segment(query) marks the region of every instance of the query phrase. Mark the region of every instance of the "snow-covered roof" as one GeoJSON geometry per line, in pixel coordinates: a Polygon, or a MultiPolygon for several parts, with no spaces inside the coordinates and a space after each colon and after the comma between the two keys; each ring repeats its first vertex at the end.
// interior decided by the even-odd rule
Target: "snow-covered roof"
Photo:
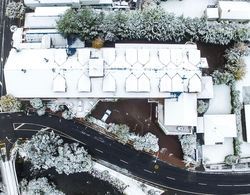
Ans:
{"type": "Polygon", "coordinates": [[[89,76],[92,77],[102,77],[104,74],[104,63],[103,59],[89,59],[89,76]]]}
{"type": "Polygon", "coordinates": [[[173,78],[172,76],[172,83],[171,81],[172,86],[172,90],[170,91],[175,92],[183,92],[184,89],[182,77],[178,74],[176,74],[176,76],[175,74],[173,78]]]}
{"type": "Polygon", "coordinates": [[[79,92],[90,92],[91,90],[91,82],[89,77],[84,74],[83,73],[79,79],[77,88],[79,92]]]}
{"type": "Polygon", "coordinates": [[[43,29],[41,28],[48,29],[55,29],[57,25],[57,23],[56,23],[60,18],[60,16],[54,16],[56,15],[48,16],[38,16],[33,13],[26,13],[25,15],[25,19],[24,28],[27,29],[43,29]]]}
{"type": "Polygon", "coordinates": [[[244,105],[245,116],[245,120],[246,134],[246,140],[249,144],[250,142],[250,105],[244,105]]]}
{"type": "Polygon", "coordinates": [[[161,78],[159,87],[161,92],[171,92],[172,90],[172,84],[171,86],[172,82],[171,79],[168,74],[166,74],[161,78]]]}
{"type": "Polygon", "coordinates": [[[218,7],[214,8],[206,8],[205,15],[206,13],[206,17],[209,21],[210,20],[218,19],[219,18],[219,14],[218,7]]]}
{"type": "Polygon", "coordinates": [[[223,144],[225,138],[228,138],[237,137],[236,119],[235,114],[223,114],[221,115],[204,115],[203,117],[204,131],[204,144],[206,145],[210,145],[223,144]]]}
{"type": "Polygon", "coordinates": [[[143,74],[138,78],[137,82],[138,86],[138,91],[141,92],[149,92],[150,90],[150,79],[144,74],[143,74]]]}
{"type": "Polygon", "coordinates": [[[188,88],[189,88],[189,92],[200,92],[201,90],[201,81],[200,77],[196,74],[194,76],[189,79],[189,83],[188,88]]]}
{"type": "Polygon", "coordinates": [[[106,92],[115,92],[116,90],[116,81],[114,77],[113,78],[112,74],[110,74],[106,75],[103,79],[103,91],[106,92]]]}
{"type": "Polygon", "coordinates": [[[219,9],[219,11],[220,19],[243,20],[250,20],[250,11],[249,13],[250,8],[250,4],[249,2],[231,1],[219,1],[218,5],[219,9]]]}
{"type": "Polygon", "coordinates": [[[138,88],[137,81],[137,80],[136,76],[132,73],[126,78],[126,91],[129,92],[136,92],[138,88]]]}
{"type": "Polygon", "coordinates": [[[233,138],[225,138],[224,143],[219,145],[202,145],[202,157],[205,162],[206,160],[206,164],[213,164],[224,163],[224,160],[227,155],[235,154],[234,153],[233,148],[233,138]]]}
{"type": "Polygon", "coordinates": [[[178,98],[178,100],[174,99],[165,99],[164,102],[164,124],[167,126],[197,126],[197,96],[196,94],[186,93],[182,93],[178,98]]]}
{"type": "Polygon", "coordinates": [[[212,77],[210,76],[204,76],[202,77],[201,78],[201,90],[199,94],[198,92],[198,99],[209,99],[213,98],[213,84],[212,77]]]}
{"type": "Polygon", "coordinates": [[[36,7],[35,10],[34,15],[39,16],[55,16],[62,15],[69,9],[71,8],[66,6],[57,7],[51,6],[53,7],[36,7]]]}
{"type": "Polygon", "coordinates": [[[113,48],[103,48],[98,50],[91,48],[77,48],[74,55],[68,56],[65,49],[57,49],[53,48],[47,49],[20,49],[17,53],[16,49],[12,49],[5,65],[5,77],[7,85],[7,91],[18,97],[40,97],[49,98],[58,97],[58,94],[54,94],[50,87],[53,79],[58,73],[64,75],[67,83],[67,90],[64,94],[60,93],[59,95],[65,97],[98,97],[103,98],[107,97],[124,98],[149,98],[147,97],[165,98],[171,96],[170,92],[188,92],[189,79],[196,75],[201,78],[201,72],[200,68],[196,66],[191,70],[184,69],[186,64],[182,62],[177,66],[172,63],[161,63],[159,53],[165,51],[170,51],[173,49],[178,49],[185,48],[181,51],[186,54],[186,51],[196,49],[193,45],[189,47],[186,45],[175,45],[153,44],[131,45],[127,44],[123,47],[121,46],[113,48]],[[80,93],[76,86],[83,73],[91,77],[91,90],[87,93],[80,93]],[[104,76],[110,73],[116,82],[116,94],[106,93],[103,89],[104,76]],[[134,56],[133,62],[128,63],[130,55],[134,56]],[[36,90],[34,83],[43,90],[36,90]],[[21,88],[14,85],[16,82],[20,83],[21,88]],[[138,55],[140,59],[144,55],[146,60],[142,59],[138,60],[138,55]],[[35,82],[28,82],[29,79],[35,82]],[[164,77],[168,74],[169,78],[164,77]],[[39,73],[38,70],[44,70],[39,73]],[[130,78],[131,73],[133,78],[130,78]],[[171,77],[171,82],[168,81],[171,77]]]}
{"type": "Polygon", "coordinates": [[[53,83],[53,91],[56,92],[65,92],[66,90],[66,83],[65,78],[61,75],[59,74],[54,78],[53,83]]]}

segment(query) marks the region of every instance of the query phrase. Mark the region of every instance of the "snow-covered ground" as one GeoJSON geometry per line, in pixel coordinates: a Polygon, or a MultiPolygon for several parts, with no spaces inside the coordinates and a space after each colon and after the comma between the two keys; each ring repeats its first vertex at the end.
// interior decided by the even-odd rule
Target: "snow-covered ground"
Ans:
{"type": "Polygon", "coordinates": [[[250,157],[250,143],[244,142],[243,142],[241,146],[241,153],[242,151],[241,156],[244,157],[250,157]]]}
{"type": "Polygon", "coordinates": [[[163,194],[161,193],[165,192],[159,189],[148,185],[144,183],[138,181],[130,177],[124,175],[107,167],[95,162],[93,162],[93,167],[99,171],[103,171],[105,170],[109,171],[109,174],[114,177],[124,182],[124,183],[129,186],[125,189],[124,194],[129,195],[147,195],[147,192],[152,189],[159,192],[158,195],[163,194]],[[146,186],[144,190],[140,187],[143,183],[146,186]]]}
{"type": "Polygon", "coordinates": [[[231,100],[230,91],[230,87],[226,85],[214,85],[214,98],[211,99],[209,103],[209,108],[206,114],[230,114],[231,112],[231,100]]]}
{"type": "Polygon", "coordinates": [[[197,1],[191,0],[185,0],[181,1],[175,0],[169,0],[165,2],[161,2],[161,6],[168,12],[171,12],[176,14],[177,15],[183,15],[186,17],[202,17],[207,6],[208,5],[212,5],[216,4],[217,0],[195,0],[197,1]]]}

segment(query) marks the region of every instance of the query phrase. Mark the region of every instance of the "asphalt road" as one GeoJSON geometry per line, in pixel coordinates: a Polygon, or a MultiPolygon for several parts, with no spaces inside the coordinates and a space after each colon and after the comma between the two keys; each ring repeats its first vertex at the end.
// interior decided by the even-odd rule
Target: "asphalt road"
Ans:
{"type": "Polygon", "coordinates": [[[39,117],[35,115],[26,116],[24,113],[18,113],[10,114],[4,113],[0,115],[0,125],[1,139],[3,139],[7,136],[13,138],[12,141],[18,137],[29,137],[36,132],[34,131],[29,131],[48,127],[54,129],[54,131],[68,138],[79,140],[94,158],[103,160],[126,169],[135,176],[156,184],[167,189],[167,188],[178,190],[181,192],[189,192],[192,194],[244,194],[250,193],[250,174],[236,174],[231,173],[223,174],[213,174],[194,172],[189,172],[169,165],[158,160],[155,162],[155,158],[145,153],[136,151],[129,146],[121,144],[108,138],[96,131],[71,120],[66,120],[53,116],[45,116],[39,117]],[[158,171],[154,170],[154,164],[160,165],[158,171]]]}

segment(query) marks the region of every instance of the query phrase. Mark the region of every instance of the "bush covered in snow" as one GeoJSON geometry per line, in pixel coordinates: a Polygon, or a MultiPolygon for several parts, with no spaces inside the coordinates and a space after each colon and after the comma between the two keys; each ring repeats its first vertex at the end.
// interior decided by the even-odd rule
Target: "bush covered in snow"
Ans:
{"type": "Polygon", "coordinates": [[[108,127],[108,124],[91,116],[86,117],[85,119],[87,122],[95,124],[105,129],[109,128],[108,127]]]}
{"type": "Polygon", "coordinates": [[[178,16],[165,12],[162,8],[156,7],[151,7],[141,10],[136,10],[128,12],[118,11],[114,13],[110,12],[105,13],[101,12],[96,12],[88,8],[82,8],[78,10],[74,10],[72,9],[66,12],[63,17],[61,17],[57,24],[57,28],[64,36],[68,36],[72,34],[77,35],[82,39],[90,41],[97,37],[101,37],[105,39],[107,36],[115,41],[124,39],[129,40],[146,40],[173,41],[177,42],[184,41],[201,41],[207,43],[226,45],[233,41],[237,42],[247,40],[249,30],[246,25],[234,22],[220,21],[207,22],[205,18],[183,18],[183,16],[178,16]]]}
{"type": "Polygon", "coordinates": [[[148,133],[143,136],[135,136],[133,140],[132,138],[134,148],[137,150],[141,150],[142,152],[142,150],[147,152],[154,151],[152,152],[157,152],[159,151],[158,138],[153,134],[149,132],[150,133],[148,133]]]}
{"type": "Polygon", "coordinates": [[[229,165],[233,165],[238,163],[239,159],[239,156],[233,155],[227,155],[224,160],[225,164],[229,165]]]}
{"type": "Polygon", "coordinates": [[[39,116],[40,116],[44,115],[46,111],[46,107],[43,103],[41,99],[37,98],[32,99],[30,100],[30,104],[36,111],[39,116]]]}
{"type": "Polygon", "coordinates": [[[199,100],[197,102],[197,111],[199,114],[203,114],[208,110],[209,106],[209,101],[199,100]]]}
{"type": "Polygon", "coordinates": [[[65,119],[69,120],[73,119],[76,115],[76,113],[75,113],[71,110],[66,110],[62,112],[62,117],[65,119]]]}
{"type": "Polygon", "coordinates": [[[43,177],[42,178],[34,179],[28,182],[26,179],[23,179],[20,183],[20,190],[22,195],[37,195],[41,194],[46,195],[64,195],[64,193],[56,189],[55,185],[53,183],[49,183],[47,178],[43,177]]]}
{"type": "Polygon", "coordinates": [[[52,131],[52,132],[43,131],[39,131],[36,135],[32,136],[32,138],[23,144],[19,148],[19,153],[25,160],[29,160],[35,169],[48,169],[54,167],[59,174],[63,173],[68,174],[80,172],[86,172],[92,169],[92,162],[91,157],[86,151],[83,147],[79,147],[76,143],[71,144],[63,143],[63,140],[52,131]]]}
{"type": "Polygon", "coordinates": [[[8,18],[13,19],[17,18],[19,19],[23,19],[24,17],[25,11],[25,7],[23,3],[21,2],[13,2],[15,1],[8,3],[6,8],[6,12],[5,14],[8,18]]]}
{"type": "Polygon", "coordinates": [[[99,171],[95,169],[94,169],[90,172],[91,174],[91,175],[97,178],[102,180],[107,181],[116,188],[122,193],[124,192],[124,191],[127,187],[127,185],[122,181],[117,178],[114,177],[109,174],[109,171],[105,170],[106,171],[99,171]]]}
{"type": "Polygon", "coordinates": [[[6,95],[1,97],[0,100],[0,112],[16,112],[20,111],[21,107],[21,103],[18,99],[13,96],[9,94],[6,95]]]}
{"type": "Polygon", "coordinates": [[[195,154],[196,145],[196,141],[197,137],[196,134],[191,134],[189,135],[183,135],[179,136],[179,140],[181,144],[182,150],[184,155],[183,157],[184,161],[188,167],[189,164],[193,164],[194,165],[198,163],[195,160],[196,152],[195,154]]]}
{"type": "Polygon", "coordinates": [[[108,125],[107,131],[116,135],[118,141],[124,144],[125,144],[129,141],[130,137],[129,127],[127,125],[123,124],[116,124],[112,123],[108,125]]]}

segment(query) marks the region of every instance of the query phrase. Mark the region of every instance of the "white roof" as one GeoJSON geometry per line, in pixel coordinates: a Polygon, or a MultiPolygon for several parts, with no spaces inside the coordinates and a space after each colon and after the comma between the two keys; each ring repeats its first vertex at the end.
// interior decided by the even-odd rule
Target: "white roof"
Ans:
{"type": "Polygon", "coordinates": [[[65,78],[61,75],[59,74],[54,78],[53,83],[53,91],[56,92],[66,92],[66,83],[65,78]]]}
{"type": "Polygon", "coordinates": [[[189,83],[188,88],[189,88],[189,92],[200,92],[201,90],[201,80],[199,76],[197,75],[195,75],[189,79],[189,83]]]}
{"type": "Polygon", "coordinates": [[[205,11],[206,17],[208,20],[211,19],[218,19],[219,17],[219,12],[217,7],[215,8],[206,8],[206,13],[205,11]]]}
{"type": "Polygon", "coordinates": [[[89,76],[92,77],[102,77],[104,74],[104,63],[103,59],[89,59],[89,76]]]}
{"type": "Polygon", "coordinates": [[[149,55],[150,53],[148,49],[138,49],[138,62],[144,65],[149,62],[150,56],[149,55]]]}
{"type": "Polygon", "coordinates": [[[172,92],[183,92],[184,89],[182,77],[178,74],[176,74],[176,76],[175,74],[173,78],[172,76],[172,83],[171,81],[172,87],[172,92]]]}
{"type": "Polygon", "coordinates": [[[69,9],[71,8],[66,6],[65,7],[63,6],[59,7],[59,6],[55,7],[37,7],[35,8],[35,12],[34,14],[38,16],[55,16],[62,15],[69,9]]]}
{"type": "Polygon", "coordinates": [[[204,121],[203,117],[198,117],[197,120],[197,125],[196,132],[199,133],[204,133],[204,126],[203,121],[204,121]]]}
{"type": "Polygon", "coordinates": [[[250,105],[244,105],[245,117],[246,134],[246,140],[249,144],[250,142],[250,105]]]}
{"type": "Polygon", "coordinates": [[[202,159],[208,161],[205,163],[209,164],[213,164],[224,163],[224,160],[227,155],[234,154],[233,148],[233,138],[225,138],[224,143],[219,145],[202,145],[202,159]]]}
{"type": "Polygon", "coordinates": [[[172,90],[172,81],[168,74],[166,74],[161,78],[159,86],[161,92],[171,92],[172,90]]]}
{"type": "Polygon", "coordinates": [[[178,97],[178,101],[174,99],[165,99],[164,102],[164,122],[166,126],[197,126],[197,95],[195,94],[183,93],[178,97]]]}
{"type": "Polygon", "coordinates": [[[57,22],[60,18],[59,16],[37,16],[33,14],[35,13],[26,13],[25,15],[25,19],[24,28],[31,29],[35,29],[48,28],[53,28],[55,29],[57,25],[56,21],[57,22]]]}
{"type": "Polygon", "coordinates": [[[239,20],[250,20],[250,3],[248,2],[230,1],[219,1],[218,6],[219,7],[220,19],[224,19],[239,20]]]}
{"type": "Polygon", "coordinates": [[[126,50],[126,60],[130,65],[134,65],[137,61],[137,49],[131,48],[127,49],[126,50]]]}
{"type": "Polygon", "coordinates": [[[224,138],[229,137],[237,137],[236,119],[235,114],[225,114],[223,115],[205,115],[203,116],[204,122],[203,120],[204,126],[204,144],[207,145],[214,145],[217,143],[222,143],[224,142],[224,138]]]}
{"type": "Polygon", "coordinates": [[[198,99],[209,99],[213,98],[213,84],[212,77],[210,76],[202,76],[201,79],[201,91],[202,92],[198,93],[198,99]]]}
{"type": "Polygon", "coordinates": [[[103,91],[106,92],[115,92],[116,90],[116,81],[114,77],[113,78],[112,74],[110,74],[106,75],[103,79],[103,91]]]}
{"type": "Polygon", "coordinates": [[[137,83],[137,79],[135,75],[131,73],[126,79],[126,91],[129,92],[136,92],[138,88],[137,83]]]}
{"type": "Polygon", "coordinates": [[[150,79],[144,74],[143,74],[138,78],[137,83],[138,81],[138,91],[141,92],[149,92],[150,90],[150,79]]]}
{"type": "Polygon", "coordinates": [[[79,92],[90,92],[91,90],[91,82],[89,77],[84,74],[82,74],[82,75],[79,79],[77,88],[79,92]]]}
{"type": "MultiPolygon", "coordinates": [[[[186,70],[182,68],[186,64],[182,64],[170,68],[160,62],[158,54],[159,50],[164,49],[170,45],[161,44],[157,45],[153,44],[151,49],[151,43],[147,47],[146,46],[134,47],[127,45],[123,47],[113,48],[101,48],[97,53],[95,48],[77,48],[75,54],[68,57],[66,53],[66,49],[57,49],[53,48],[47,49],[22,49],[18,52],[12,49],[4,67],[7,91],[17,97],[30,97],[53,98],[59,95],[52,93],[51,86],[54,77],[59,73],[65,76],[67,83],[67,92],[58,94],[63,97],[67,97],[114,98],[166,98],[171,96],[170,92],[188,92],[188,80],[196,74],[201,78],[201,70],[197,67],[192,70],[186,70]],[[130,48],[137,57],[138,51],[136,50],[141,49],[142,55],[149,52],[149,61],[144,65],[138,61],[133,65],[129,64],[126,59],[126,53],[130,48]],[[79,80],[83,73],[91,77],[91,91],[81,94],[77,88],[79,80]],[[103,89],[103,79],[104,75],[111,74],[116,82],[116,93],[106,93],[103,89]],[[167,74],[172,79],[171,83],[161,78],[167,74]],[[132,72],[134,79],[131,80],[127,79],[132,72]],[[93,55],[99,53],[96,60],[93,55]],[[18,87],[14,83],[21,83],[18,87]],[[186,78],[184,83],[182,78],[186,78]],[[145,76],[140,78],[141,74],[145,76]],[[137,66],[138,63],[142,66],[137,66]],[[36,90],[37,87],[41,90],[36,90]],[[29,82],[31,80],[34,82],[29,82]]],[[[187,45],[171,46],[168,51],[175,47],[187,49],[187,45]]]]}

